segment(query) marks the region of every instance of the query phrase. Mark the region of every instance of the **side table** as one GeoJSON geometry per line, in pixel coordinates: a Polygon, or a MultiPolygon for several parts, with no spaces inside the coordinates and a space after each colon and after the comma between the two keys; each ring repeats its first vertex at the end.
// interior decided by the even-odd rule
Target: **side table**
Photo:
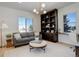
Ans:
{"type": "Polygon", "coordinates": [[[79,57],[79,46],[75,46],[75,50],[77,51],[75,51],[76,57],[79,57]]]}
{"type": "Polygon", "coordinates": [[[13,43],[12,38],[7,38],[6,43],[7,41],[7,46],[5,47],[9,48],[13,46],[13,43]]]}

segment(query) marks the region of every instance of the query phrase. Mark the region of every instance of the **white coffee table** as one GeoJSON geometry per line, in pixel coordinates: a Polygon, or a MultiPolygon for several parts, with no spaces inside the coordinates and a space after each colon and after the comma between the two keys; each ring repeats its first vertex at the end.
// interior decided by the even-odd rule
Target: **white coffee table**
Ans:
{"type": "Polygon", "coordinates": [[[33,41],[29,42],[30,50],[31,52],[31,49],[36,48],[40,48],[44,50],[45,53],[45,47],[47,46],[47,42],[43,40],[42,39],[41,43],[39,42],[35,42],[33,41]]]}

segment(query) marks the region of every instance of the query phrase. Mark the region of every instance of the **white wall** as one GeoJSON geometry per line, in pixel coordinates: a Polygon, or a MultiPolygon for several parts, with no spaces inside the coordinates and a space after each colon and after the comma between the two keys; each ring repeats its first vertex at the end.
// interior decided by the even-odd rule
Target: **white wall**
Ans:
{"type": "MultiPolygon", "coordinates": [[[[58,10],[58,29],[60,29],[60,32],[62,32],[63,33],[64,32],[64,27],[63,27],[63,15],[67,14],[67,13],[70,13],[70,12],[76,12],[77,15],[77,18],[76,18],[76,27],[77,29],[76,29],[76,32],[73,34],[76,35],[76,33],[79,33],[79,3],[74,4],[64,7],[58,10]]],[[[74,36],[72,36],[73,39],[72,39],[72,42],[74,40],[74,42],[76,42],[76,38],[74,36]],[[75,39],[75,40],[74,40],[75,39]]],[[[64,42],[68,42],[66,41],[67,40],[66,38],[63,38],[64,39],[64,42]]],[[[61,42],[62,40],[61,39],[58,40],[61,42]]]]}
{"type": "Polygon", "coordinates": [[[0,23],[2,19],[4,23],[8,25],[8,29],[4,29],[3,32],[3,44],[7,43],[6,42],[6,40],[5,36],[7,33],[11,33],[19,31],[18,30],[18,17],[23,16],[27,18],[32,18],[33,20],[33,27],[34,31],[39,31],[39,33],[41,29],[40,26],[40,19],[39,15],[36,15],[32,13],[19,10],[13,9],[2,7],[0,7],[0,23]]]}

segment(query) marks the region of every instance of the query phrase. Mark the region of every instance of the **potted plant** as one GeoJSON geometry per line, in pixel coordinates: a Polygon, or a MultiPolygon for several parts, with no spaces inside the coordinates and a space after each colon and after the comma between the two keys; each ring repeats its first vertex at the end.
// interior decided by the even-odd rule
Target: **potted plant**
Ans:
{"type": "Polygon", "coordinates": [[[7,34],[6,36],[7,38],[11,38],[13,36],[11,34],[7,34]]]}

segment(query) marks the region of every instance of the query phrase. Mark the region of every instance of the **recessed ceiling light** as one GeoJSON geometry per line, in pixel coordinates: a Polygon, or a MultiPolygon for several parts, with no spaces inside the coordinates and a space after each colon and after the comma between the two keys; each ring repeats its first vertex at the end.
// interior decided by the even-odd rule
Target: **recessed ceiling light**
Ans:
{"type": "Polygon", "coordinates": [[[43,11],[43,12],[45,15],[47,11],[43,11]]]}
{"type": "Polygon", "coordinates": [[[41,7],[44,8],[45,6],[44,2],[43,4],[42,2],[41,7]]]}
{"type": "Polygon", "coordinates": [[[36,13],[37,14],[39,14],[38,10],[36,13]]]}
{"type": "Polygon", "coordinates": [[[33,12],[36,12],[36,9],[33,9],[33,12]]]}

